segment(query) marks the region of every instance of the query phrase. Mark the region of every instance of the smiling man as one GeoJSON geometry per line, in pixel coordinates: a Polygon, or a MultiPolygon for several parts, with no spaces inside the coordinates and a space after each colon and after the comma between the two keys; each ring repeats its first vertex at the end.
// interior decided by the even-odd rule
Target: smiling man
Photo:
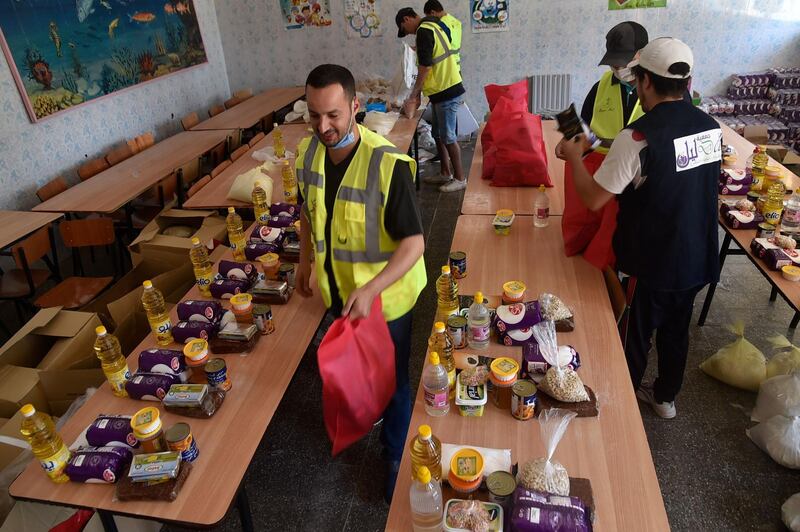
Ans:
{"type": "Polygon", "coordinates": [[[384,413],[381,437],[388,459],[386,489],[386,499],[391,500],[411,414],[411,404],[408,371],[412,323],[412,310],[427,281],[423,257],[425,245],[413,181],[416,163],[384,138],[357,124],[355,118],[359,105],[355,92],[355,81],[349,70],[339,65],[319,65],[309,74],[306,83],[306,96],[314,136],[301,141],[296,160],[299,191],[303,204],[301,220],[301,247],[296,286],[301,296],[310,296],[311,253],[315,255],[317,283],[325,303],[335,315],[348,316],[352,321],[367,316],[376,297],[381,298],[383,312],[395,347],[396,391],[384,413]]]}

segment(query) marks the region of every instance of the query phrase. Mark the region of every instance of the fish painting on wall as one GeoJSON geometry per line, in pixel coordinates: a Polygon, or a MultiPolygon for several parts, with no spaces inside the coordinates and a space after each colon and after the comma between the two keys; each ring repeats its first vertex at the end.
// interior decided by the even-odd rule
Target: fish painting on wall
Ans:
{"type": "Polygon", "coordinates": [[[206,63],[207,58],[193,0],[0,0],[0,43],[21,95],[23,104],[33,122],[101,97],[187,68],[206,63]]]}

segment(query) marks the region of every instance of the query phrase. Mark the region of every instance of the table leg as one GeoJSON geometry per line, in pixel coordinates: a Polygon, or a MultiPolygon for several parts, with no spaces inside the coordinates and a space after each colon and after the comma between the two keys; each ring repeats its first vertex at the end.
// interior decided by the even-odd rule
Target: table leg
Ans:
{"type": "Polygon", "coordinates": [[[115,522],[113,514],[107,511],[103,510],[97,510],[100,519],[105,532],[119,532],[115,522]]]}
{"type": "Polygon", "coordinates": [[[125,212],[128,238],[129,242],[133,242],[135,237],[134,233],[133,214],[134,210],[130,202],[124,206],[125,212]]]}
{"type": "Polygon", "coordinates": [[[771,302],[775,302],[778,294],[778,290],[776,286],[773,285],[772,288],[769,300],[771,302]]]}
{"type": "Polygon", "coordinates": [[[177,204],[178,208],[182,208],[182,204],[184,200],[183,181],[183,169],[180,167],[176,173],[176,178],[177,182],[176,184],[177,200],[177,204]]]}
{"type": "Polygon", "coordinates": [[[414,152],[414,158],[417,164],[416,167],[415,180],[416,186],[416,190],[420,190],[419,164],[419,143],[418,132],[415,128],[413,140],[414,152]]]}
{"type": "Polygon", "coordinates": [[[243,532],[253,532],[254,529],[251,510],[245,487],[242,485],[237,495],[236,505],[239,512],[241,525],[243,532]]]}
{"type": "Polygon", "coordinates": [[[54,226],[51,224],[48,229],[49,236],[52,252],[52,257],[54,265],[54,273],[57,281],[63,281],[61,276],[57,250],[57,243],[55,237],[54,226]]]}
{"type": "MultiPolygon", "coordinates": [[[[698,326],[703,326],[707,317],[715,291],[717,282],[709,285],[698,322],[698,326]]],[[[728,253],[728,252],[732,238],[730,233],[726,232],[720,251],[719,263],[720,273],[721,274],[725,259],[728,253]]]]}

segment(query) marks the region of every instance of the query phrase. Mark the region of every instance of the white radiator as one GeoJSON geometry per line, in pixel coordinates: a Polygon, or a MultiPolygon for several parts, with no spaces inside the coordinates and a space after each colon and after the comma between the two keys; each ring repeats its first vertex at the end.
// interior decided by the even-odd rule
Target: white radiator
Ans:
{"type": "Polygon", "coordinates": [[[545,75],[534,75],[529,77],[530,109],[532,113],[551,116],[567,108],[571,102],[571,74],[547,74],[545,75]]]}

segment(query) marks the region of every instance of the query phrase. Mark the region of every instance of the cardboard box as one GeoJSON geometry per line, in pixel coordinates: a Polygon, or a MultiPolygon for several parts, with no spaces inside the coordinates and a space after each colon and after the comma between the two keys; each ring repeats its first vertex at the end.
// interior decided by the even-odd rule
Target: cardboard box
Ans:
{"type": "Polygon", "coordinates": [[[50,413],[48,401],[39,381],[39,373],[36,369],[5,365],[1,365],[0,370],[0,415],[10,418],[14,416],[23,405],[30,403],[38,410],[50,413]]]}
{"type": "Polygon", "coordinates": [[[18,412],[10,419],[2,421],[0,425],[0,436],[3,441],[0,441],[0,471],[2,471],[17,459],[21,453],[26,449],[22,446],[12,445],[6,438],[17,440],[22,444],[26,443],[19,431],[22,418],[22,414],[18,412]]]}
{"type": "Polygon", "coordinates": [[[170,260],[169,256],[179,255],[183,261],[188,262],[188,252],[192,245],[190,240],[195,236],[207,245],[214,240],[223,241],[226,237],[227,230],[224,218],[220,216],[214,211],[190,210],[184,210],[172,208],[166,208],[142,230],[138,237],[129,245],[133,265],[136,265],[147,257],[157,260],[170,260]],[[187,226],[192,228],[192,232],[188,237],[178,236],[171,236],[163,234],[166,229],[175,226],[187,226]]]}

